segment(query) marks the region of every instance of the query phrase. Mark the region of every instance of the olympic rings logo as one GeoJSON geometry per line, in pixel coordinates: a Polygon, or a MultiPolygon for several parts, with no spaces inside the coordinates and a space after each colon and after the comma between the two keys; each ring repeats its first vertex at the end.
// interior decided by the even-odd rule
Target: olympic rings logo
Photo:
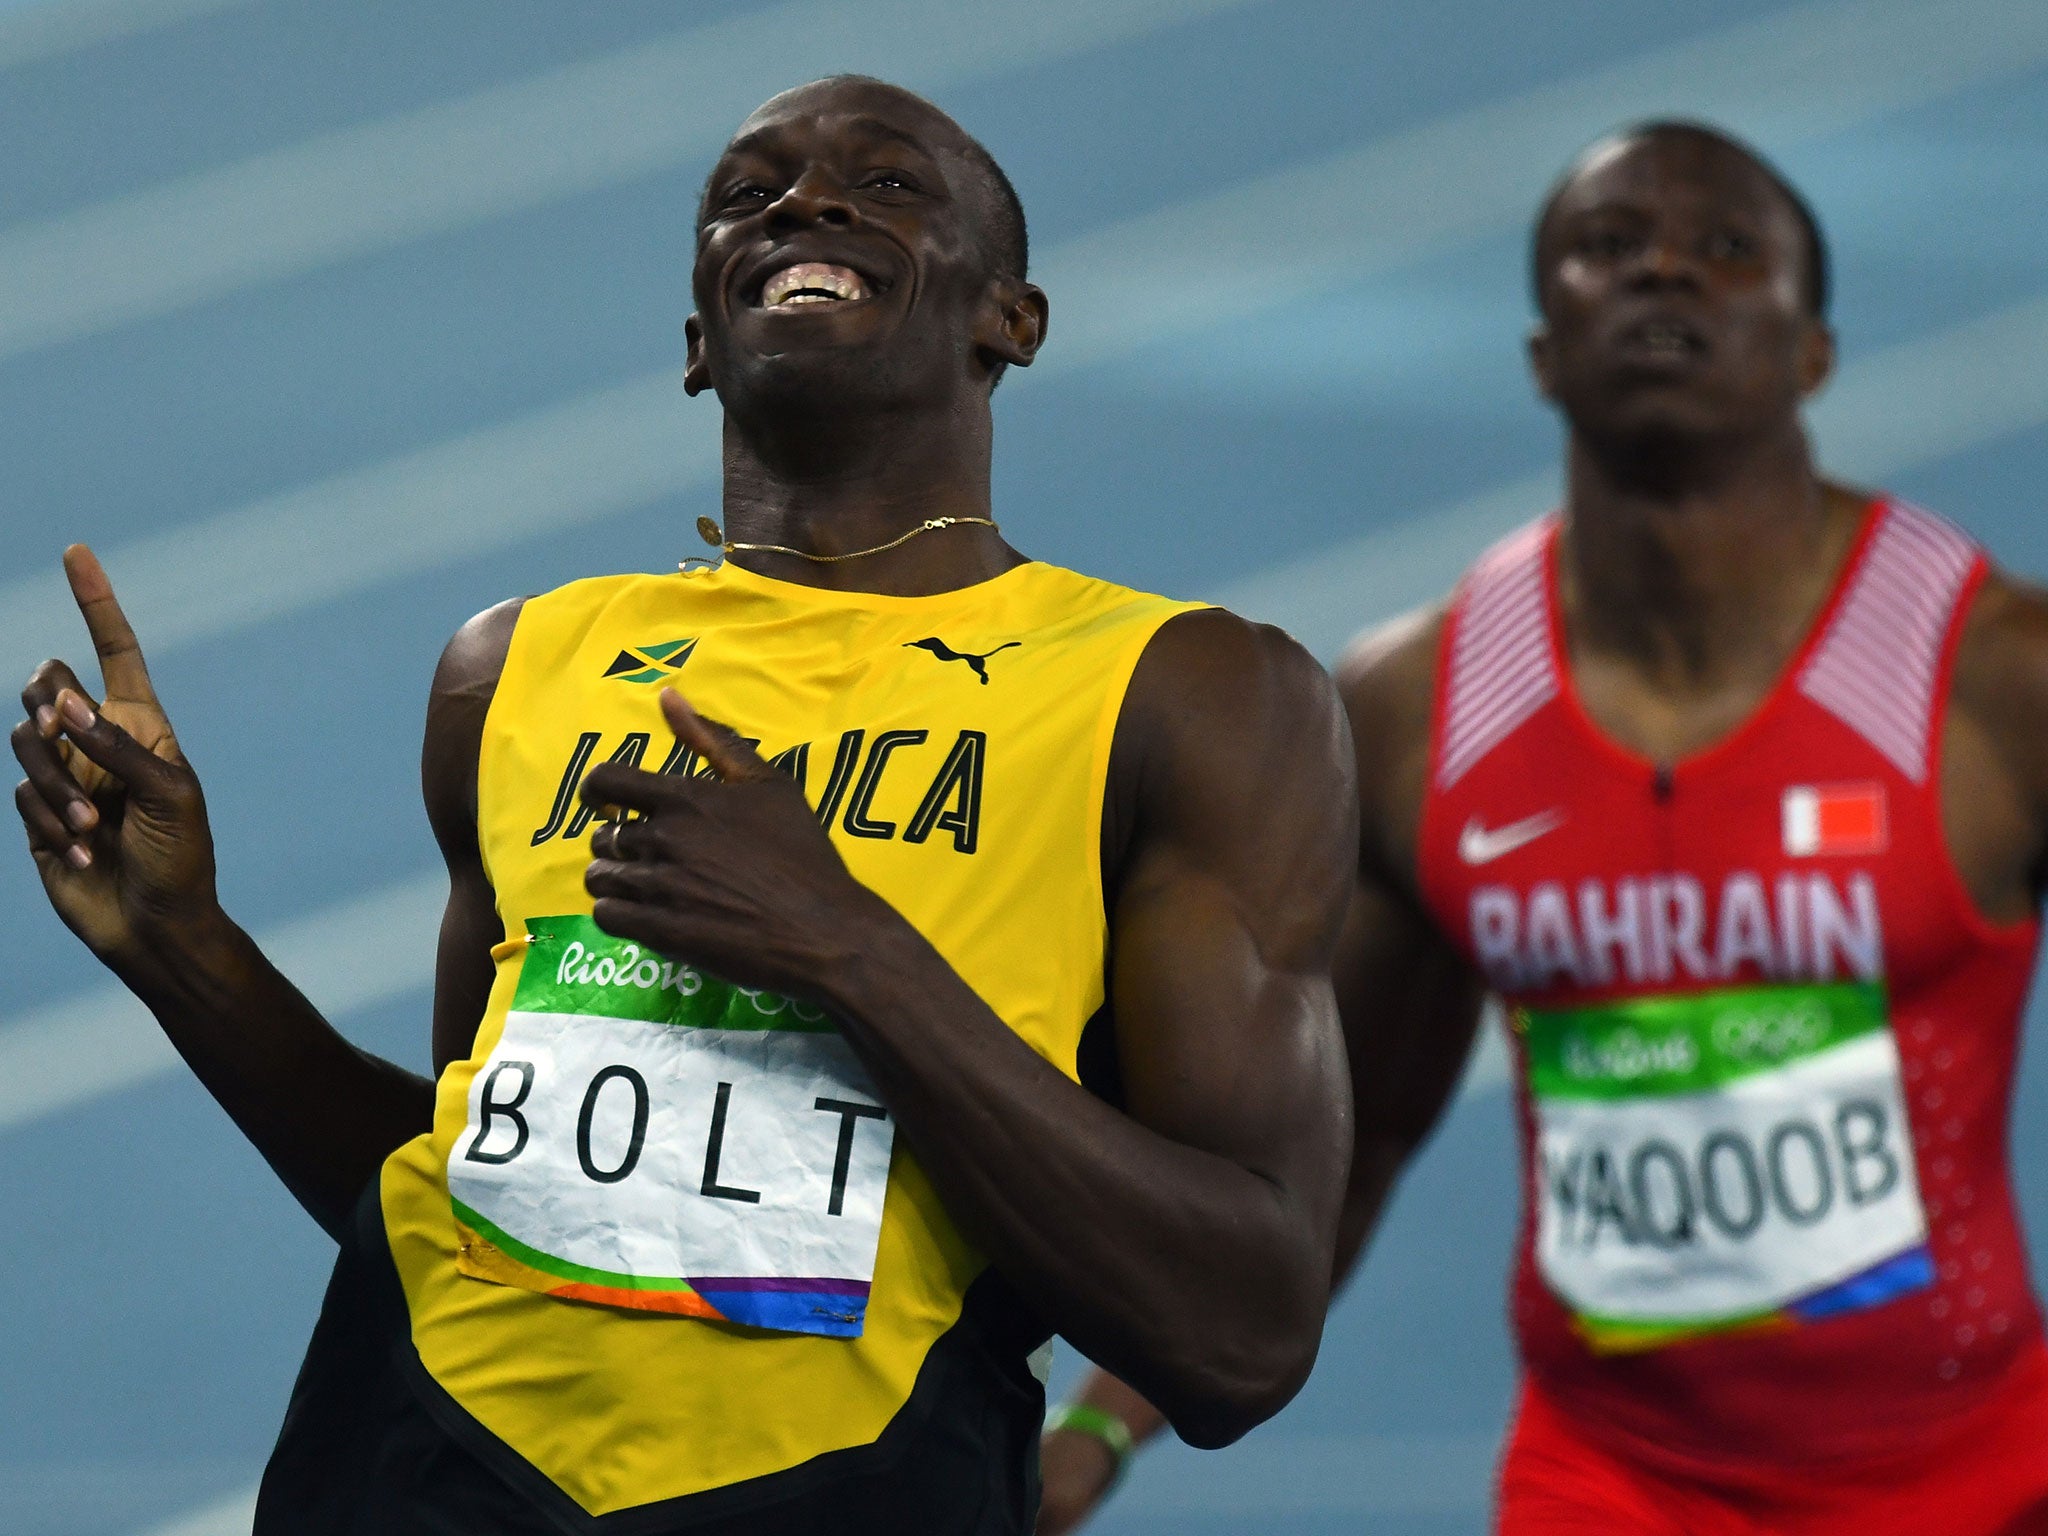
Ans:
{"type": "Polygon", "coordinates": [[[1722,1055],[1738,1061],[1783,1060],[1814,1051],[1824,1044],[1830,1032],[1830,1019],[1826,1010],[1810,1001],[1786,1007],[1729,1013],[1716,1018],[1712,1027],[1714,1043],[1722,1055]]]}

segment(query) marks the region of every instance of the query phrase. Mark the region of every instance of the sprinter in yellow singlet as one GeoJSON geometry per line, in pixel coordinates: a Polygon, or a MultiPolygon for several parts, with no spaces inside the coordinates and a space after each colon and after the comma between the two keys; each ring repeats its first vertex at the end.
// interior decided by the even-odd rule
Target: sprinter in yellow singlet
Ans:
{"type": "Polygon", "coordinates": [[[711,571],[592,579],[481,614],[448,647],[431,696],[424,757],[427,804],[451,873],[434,1008],[435,1083],[362,1055],[335,1033],[219,909],[205,808],[104,574],[83,548],[66,565],[104,666],[102,701],[59,661],[36,672],[13,741],[29,775],[16,795],[49,896],[64,919],[149,1005],[192,1067],[342,1250],[258,1505],[261,1536],[746,1533],[1018,1536],[1032,1526],[1043,1388],[1030,1363],[1054,1331],[1143,1389],[1190,1442],[1225,1444],[1286,1403],[1310,1369],[1323,1315],[1350,1128],[1329,977],[1354,835],[1347,730],[1322,672],[1279,633],[1025,559],[990,521],[991,393],[1005,368],[1030,364],[1047,327],[1013,190],[982,147],[922,99],[870,80],[838,77],[774,98],[745,123],[712,172],[700,214],[686,385],[725,408],[724,563],[711,571]]]}

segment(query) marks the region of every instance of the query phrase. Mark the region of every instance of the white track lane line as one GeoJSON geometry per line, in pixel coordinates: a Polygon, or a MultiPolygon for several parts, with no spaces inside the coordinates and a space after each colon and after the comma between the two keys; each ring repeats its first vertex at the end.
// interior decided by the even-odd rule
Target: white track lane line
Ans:
{"type": "MultiPolygon", "coordinates": [[[[259,934],[267,954],[329,1018],[341,1019],[430,986],[440,918],[447,891],[445,877],[437,871],[406,879],[259,934]]],[[[18,1017],[0,1029],[0,1132],[182,1068],[182,1063],[144,1008],[118,983],[106,982],[18,1017]]]]}
{"type": "MultiPolygon", "coordinates": [[[[2048,419],[2048,295],[1933,336],[1880,352],[1847,369],[1819,416],[1825,459],[1838,471],[1874,484],[2048,419]]],[[[1443,593],[1485,542],[1544,508],[1552,483],[1539,475],[1374,533],[1215,594],[1227,607],[1289,629],[1326,659],[1355,631],[1443,593]]],[[[105,984],[0,1025],[0,1131],[171,1071],[178,1060],[142,1011],[117,985],[105,984]]],[[[280,967],[336,1018],[428,988],[443,885],[440,875],[425,873],[259,936],[280,967]]],[[[1490,1033],[1468,1071],[1467,1090],[1491,1089],[1505,1081],[1505,1056],[1490,1033]]]]}
{"type": "Polygon", "coordinates": [[[1054,252],[1041,277],[1053,303],[1055,341],[1033,373],[1056,372],[1124,354],[1165,334],[1192,334],[1300,295],[1346,289],[1455,245],[1524,226],[1548,184],[1577,149],[1608,128],[1644,117],[1701,117],[1727,124],[1770,152],[2048,64],[2048,7],[2037,0],[1972,0],[1966,5],[1927,5],[1924,0],[1829,0],[1768,15],[1449,116],[1342,153],[1096,232],[1054,252]],[[1170,273],[1170,281],[1141,281],[1150,272],[1170,273]]]}
{"type": "Polygon", "coordinates": [[[44,0],[0,16],[0,72],[222,11],[244,7],[254,0],[44,0]]]}
{"type": "MultiPolygon", "coordinates": [[[[935,91],[1085,51],[1246,0],[1038,0],[1026,25],[992,27],[981,13],[937,0],[795,0],[461,98],[398,114],[95,204],[0,230],[0,359],[647,174],[705,155],[767,91],[827,70],[867,69],[935,91]]],[[[1691,112],[1724,118],[1771,148],[2048,63],[2048,9],[2032,0],[1820,0],[1697,37],[1097,233],[1047,269],[1059,285],[1063,345],[1045,360],[1055,370],[1097,360],[1166,325],[1186,329],[1231,312],[1262,285],[1356,280],[1359,262],[1389,264],[1523,217],[1560,160],[1594,131],[1643,112],[1691,112]],[[1131,279],[1162,251],[1177,277],[1147,291],[1131,279]],[[1283,253],[1269,237],[1276,214],[1290,233],[1283,253]]]]}
{"type": "Polygon", "coordinates": [[[257,1489],[251,1486],[147,1529],[138,1536],[250,1536],[255,1507],[257,1489]]]}
{"type": "Polygon", "coordinates": [[[1027,69],[1245,3],[1250,0],[1036,0],[1028,7],[996,13],[946,0],[789,0],[525,79],[360,125],[94,204],[0,230],[0,358],[90,335],[225,295],[711,156],[738,122],[773,91],[828,72],[869,72],[937,93],[988,75],[1027,69]]]}
{"type": "MultiPolygon", "coordinates": [[[[2048,6],[2029,0],[1969,0],[1936,16],[1918,0],[1836,0],[1784,12],[1402,134],[1317,166],[1293,170],[1077,239],[1051,251],[1040,266],[1059,321],[1052,349],[1014,388],[1036,389],[1048,371],[1109,359],[1162,337],[1352,282],[1521,221],[1564,153],[1630,103],[1731,113],[1778,126],[1782,139],[1829,130],[2048,56],[2048,6]],[[1819,76],[1794,67],[1828,48],[1839,53],[1819,76]],[[1141,273],[1172,270],[1173,283],[1145,285],[1141,273]],[[1285,243],[1268,238],[1275,217],[1290,231],[1285,243]]],[[[121,548],[101,550],[154,654],[266,621],[391,580],[598,519],[628,506],[709,485],[718,464],[716,404],[683,401],[677,374],[664,370],[393,459],[185,524],[121,548]],[[235,604],[212,600],[224,581],[233,584],[235,604]]],[[[73,620],[51,548],[33,573],[0,587],[0,666],[23,668],[70,638],[73,620]]],[[[7,286],[8,237],[0,234],[0,345],[19,289],[7,286]]]]}

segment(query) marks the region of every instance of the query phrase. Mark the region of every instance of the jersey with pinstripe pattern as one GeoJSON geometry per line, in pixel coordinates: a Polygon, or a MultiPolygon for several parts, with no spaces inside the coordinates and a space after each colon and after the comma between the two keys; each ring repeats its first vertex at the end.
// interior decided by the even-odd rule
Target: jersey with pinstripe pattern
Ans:
{"type": "Polygon", "coordinates": [[[1575,695],[1555,597],[1555,518],[1506,538],[1478,561],[1455,595],[1439,666],[1432,763],[1417,857],[1431,912],[1503,998],[1515,1020],[1525,1205],[1513,1310],[1529,1379],[1589,1431],[1629,1454],[1702,1466],[1890,1454],[1989,1397],[2043,1346],[2009,1187],[2005,1132],[2020,1018],[2039,924],[1994,925],[1978,913],[1950,859],[1940,814],[1940,741],[1953,653],[1986,560],[1972,542],[1940,518],[1894,501],[1871,505],[1822,615],[1775,687],[1731,736],[1663,769],[1605,737],[1575,695]],[[1779,1006],[1856,997],[1891,1098],[1840,1106],[1795,1070],[1761,1074],[1780,1104],[1719,1125],[1727,1083],[1702,1069],[1698,1042],[1734,1038],[1779,1006]],[[1822,1202],[1917,1197],[1883,1245],[1834,1265],[1822,1202]],[[1753,1307],[1707,1315],[1683,1301],[1732,1293],[1754,1238],[1769,1239],[1779,1271],[1812,1281],[1772,1291],[1751,1275],[1753,1307]],[[1575,1071],[1606,1080],[1584,1088],[1579,1119],[1550,1114],[1546,1093],[1575,1071]],[[1636,1142],[1585,1140],[1584,1125],[1615,1126],[1616,1102],[1636,1116],[1636,1142]],[[1633,1319],[1587,1304],[1586,1295],[1642,1299],[1633,1319]]]}

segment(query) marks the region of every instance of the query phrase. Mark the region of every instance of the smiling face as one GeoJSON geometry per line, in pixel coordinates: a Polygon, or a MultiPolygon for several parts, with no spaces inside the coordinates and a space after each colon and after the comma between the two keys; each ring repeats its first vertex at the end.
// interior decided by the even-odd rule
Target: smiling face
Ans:
{"type": "Polygon", "coordinates": [[[805,86],[772,99],[744,123],[711,173],[699,221],[688,388],[715,388],[729,410],[809,408],[849,412],[941,401],[965,388],[985,392],[1003,364],[1029,362],[1043,324],[1043,302],[1018,273],[1005,272],[992,234],[994,189],[971,141],[945,114],[906,91],[864,79],[834,79],[805,86]]]}
{"type": "Polygon", "coordinates": [[[1726,440],[1785,428],[1795,423],[1800,403],[1823,383],[1832,364],[1831,334],[1813,310],[1812,257],[1799,213],[1762,167],[1739,147],[1708,133],[1685,129],[1657,131],[1596,146],[1557,193],[1538,229],[1536,267],[1542,320],[1530,343],[1538,385],[1562,409],[1576,431],[1599,441],[1726,440]]]}

